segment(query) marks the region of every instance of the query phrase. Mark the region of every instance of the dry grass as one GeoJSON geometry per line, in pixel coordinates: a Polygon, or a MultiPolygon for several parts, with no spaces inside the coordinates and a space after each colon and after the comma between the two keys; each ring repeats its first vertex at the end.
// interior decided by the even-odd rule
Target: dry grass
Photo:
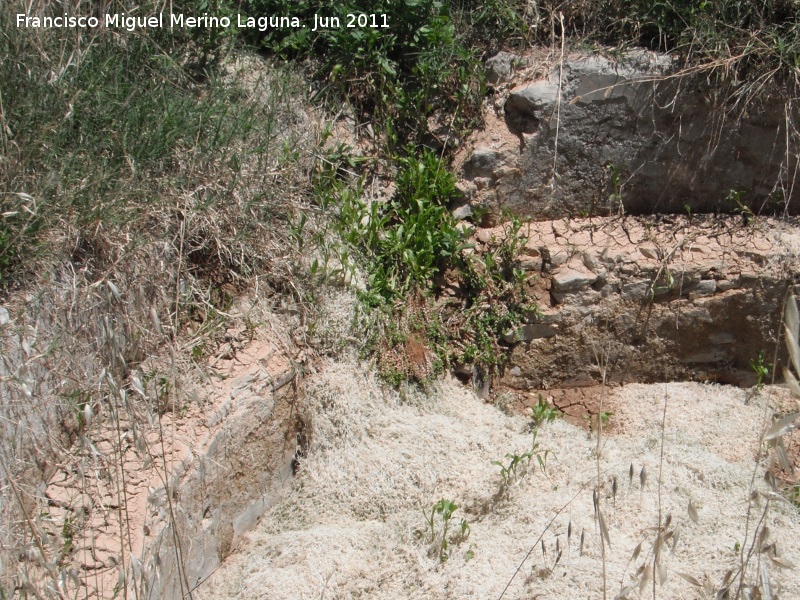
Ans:
{"type": "MultiPolygon", "coordinates": [[[[207,365],[228,342],[225,331],[235,324],[243,330],[257,326],[257,313],[239,308],[234,301],[246,290],[259,303],[265,303],[293,315],[308,311],[308,300],[292,247],[291,226],[299,213],[308,211],[309,175],[319,138],[299,79],[249,56],[222,66],[217,80],[201,81],[189,74],[189,64],[172,64],[161,73],[148,70],[158,58],[175,59],[166,47],[159,56],[146,38],[124,41],[111,35],[57,40],[66,50],[50,47],[53,40],[34,31],[8,33],[3,43],[41,52],[27,65],[30,87],[2,100],[4,146],[8,151],[0,167],[3,195],[2,234],[12,230],[12,239],[0,237],[2,300],[11,320],[0,327],[0,550],[0,595],[7,597],[141,597],[146,591],[135,503],[127,494],[140,469],[155,468],[173,511],[174,422],[199,401],[195,385],[208,377],[207,365]],[[124,111],[106,123],[91,102],[94,97],[119,110],[119,93],[139,71],[116,71],[118,56],[144,61],[141,72],[148,82],[134,82],[124,111]],[[40,103],[62,93],[74,94],[71,116],[43,122],[40,103]],[[54,496],[48,488],[54,477],[74,491],[68,498],[54,496]],[[93,81],[96,60],[107,57],[106,81],[93,81]],[[150,118],[164,110],[184,129],[170,133],[166,120],[150,118]],[[46,72],[65,74],[60,80],[44,83],[46,72]],[[83,127],[86,137],[76,143],[70,132],[83,127]],[[144,114],[144,126],[130,115],[144,114]]],[[[5,64],[4,78],[20,66],[14,58],[5,64]]],[[[46,115],[59,110],[59,98],[46,115]]]]}
{"type": "MultiPolygon", "coordinates": [[[[608,393],[618,433],[604,435],[599,489],[597,485],[596,439],[562,420],[541,426],[537,441],[550,452],[546,473],[529,474],[498,495],[504,484],[492,460],[530,447],[529,427],[521,417],[507,417],[450,381],[434,394],[404,401],[379,386],[371,376],[350,364],[328,364],[324,372],[310,380],[308,392],[311,445],[289,497],[267,514],[244,548],[197,591],[204,598],[370,597],[375,598],[499,598],[506,586],[505,598],[545,597],[550,598],[599,597],[603,592],[601,534],[591,491],[598,488],[610,544],[607,548],[607,593],[611,598],[634,583],[628,598],[651,596],[653,578],[667,577],[655,587],[657,598],[698,598],[705,593],[678,574],[712,582],[716,595],[729,569],[738,569],[741,546],[752,540],[752,532],[745,538],[751,476],[758,455],[761,414],[787,391],[770,388],[746,406],[746,391],[728,387],[693,384],[667,384],[668,410],[664,413],[664,386],[630,385],[608,393]],[[469,540],[452,548],[445,564],[433,557],[415,533],[426,526],[424,513],[441,498],[453,499],[470,528],[469,540]]],[[[789,502],[770,500],[767,518],[769,544],[775,543],[780,561],[798,563],[793,541],[800,529],[800,514],[789,502]]],[[[751,564],[764,563],[773,587],[786,593],[800,585],[796,570],[779,568],[768,552],[753,556],[751,564]]],[[[757,479],[753,486],[767,500],[771,488],[757,479]]],[[[748,570],[747,585],[756,582],[748,570]]]]}

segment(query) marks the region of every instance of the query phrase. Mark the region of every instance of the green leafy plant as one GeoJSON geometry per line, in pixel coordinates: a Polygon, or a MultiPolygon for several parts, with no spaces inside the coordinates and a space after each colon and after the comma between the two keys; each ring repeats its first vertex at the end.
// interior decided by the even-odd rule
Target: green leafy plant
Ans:
{"type": "Polygon", "coordinates": [[[519,253],[527,239],[521,232],[522,224],[518,218],[510,215],[503,238],[490,242],[490,247],[480,256],[474,253],[462,256],[457,266],[464,297],[460,310],[452,315],[446,325],[451,333],[453,351],[453,359],[457,362],[475,365],[478,369],[492,375],[501,369],[506,363],[508,346],[503,345],[502,338],[508,331],[513,331],[530,317],[539,315],[539,311],[528,292],[528,275],[517,266],[519,253]]]}
{"type": "Polygon", "coordinates": [[[476,54],[455,31],[448,3],[435,0],[416,0],[409,2],[350,0],[339,2],[330,0],[246,0],[242,4],[244,10],[253,15],[293,15],[308,26],[299,28],[275,28],[249,36],[267,50],[284,58],[309,59],[314,75],[321,84],[320,95],[339,102],[344,98],[355,107],[359,115],[369,119],[375,128],[385,132],[390,143],[423,138],[435,132],[429,131],[428,119],[432,117],[459,130],[477,119],[484,88],[482,72],[476,54]],[[379,20],[370,20],[367,27],[347,27],[347,14],[380,14],[379,20]],[[339,25],[311,31],[316,14],[339,19],[339,25]]]}
{"type": "Polygon", "coordinates": [[[763,350],[761,350],[756,358],[750,360],[750,365],[757,378],[756,388],[760,391],[763,387],[765,378],[769,375],[772,367],[772,364],[765,363],[765,354],[763,350]]]}
{"type": "Polygon", "coordinates": [[[666,260],[663,260],[661,266],[653,279],[650,283],[648,290],[648,297],[651,302],[657,295],[668,293],[674,289],[675,285],[675,280],[669,268],[666,260]]]}
{"type": "Polygon", "coordinates": [[[445,269],[464,247],[464,236],[446,206],[456,196],[455,179],[438,156],[426,149],[419,152],[409,149],[409,153],[397,158],[397,190],[387,203],[367,202],[362,198],[360,182],[349,183],[338,179],[336,173],[343,160],[328,160],[317,180],[318,200],[323,208],[336,208],[338,213],[334,226],[344,245],[339,251],[343,269],[351,266],[351,255],[360,255],[368,276],[368,288],[363,297],[373,307],[390,304],[417,289],[426,290],[431,286],[433,276],[445,269]]]}
{"type": "Polygon", "coordinates": [[[438,557],[441,562],[445,562],[450,556],[450,546],[458,544],[468,539],[470,532],[470,526],[464,518],[457,523],[457,528],[455,532],[450,531],[453,515],[458,507],[452,500],[441,499],[432,507],[430,515],[423,511],[427,525],[424,535],[427,542],[431,544],[431,552],[438,557]]]}
{"type": "Polygon", "coordinates": [[[516,481],[526,473],[527,467],[533,455],[531,451],[527,451],[520,455],[513,453],[508,453],[504,456],[510,461],[507,466],[500,461],[492,461],[492,464],[500,467],[500,472],[504,485],[507,486],[516,481]]]}
{"type": "Polygon", "coordinates": [[[499,467],[502,480],[502,485],[501,492],[507,492],[512,484],[516,483],[528,474],[531,461],[534,457],[541,471],[546,474],[547,461],[548,457],[551,453],[550,450],[541,450],[540,445],[537,441],[537,431],[534,429],[531,448],[521,454],[513,453],[508,453],[504,456],[508,461],[507,465],[501,461],[494,460],[490,463],[499,467]]]}
{"type": "MultiPolygon", "coordinates": [[[[366,306],[381,315],[370,346],[377,351],[379,366],[387,379],[396,384],[408,377],[420,381],[419,371],[407,368],[408,363],[400,354],[431,353],[442,367],[451,360],[473,364],[492,374],[504,363],[506,354],[500,340],[507,331],[516,327],[537,310],[526,290],[527,274],[517,266],[518,254],[525,241],[519,218],[511,217],[505,235],[480,257],[470,254],[465,231],[458,227],[447,206],[456,196],[455,179],[439,156],[426,149],[419,151],[408,149],[406,154],[396,157],[397,172],[395,193],[388,202],[369,202],[362,198],[361,180],[341,176],[341,165],[347,163],[347,151],[325,154],[315,179],[318,200],[323,209],[336,211],[333,227],[341,243],[320,239],[323,259],[314,263],[311,269],[347,278],[353,275],[357,262],[365,270],[367,287],[360,295],[366,306]],[[440,285],[445,274],[448,279],[457,283],[463,294],[458,300],[463,305],[445,320],[433,315],[425,306],[431,293],[440,285]],[[402,315],[411,305],[418,314],[427,315],[416,324],[402,315]]],[[[303,237],[301,220],[296,227],[296,238],[303,237]]]]}
{"type": "Polygon", "coordinates": [[[562,413],[559,409],[545,401],[540,393],[539,393],[537,404],[531,407],[530,426],[533,431],[536,431],[542,424],[554,421],[562,413]]]}
{"type": "Polygon", "coordinates": [[[790,501],[800,510],[800,484],[796,484],[788,487],[786,494],[790,501]]]}
{"type": "Polygon", "coordinates": [[[608,425],[614,413],[607,411],[603,411],[596,415],[589,415],[591,414],[584,415],[584,419],[586,419],[588,423],[589,429],[590,434],[594,432],[600,422],[604,428],[608,425]]]}
{"type": "Polygon", "coordinates": [[[744,224],[749,225],[753,223],[756,217],[756,215],[750,207],[743,199],[744,191],[730,190],[728,195],[726,201],[733,204],[732,212],[741,216],[744,224]]]}

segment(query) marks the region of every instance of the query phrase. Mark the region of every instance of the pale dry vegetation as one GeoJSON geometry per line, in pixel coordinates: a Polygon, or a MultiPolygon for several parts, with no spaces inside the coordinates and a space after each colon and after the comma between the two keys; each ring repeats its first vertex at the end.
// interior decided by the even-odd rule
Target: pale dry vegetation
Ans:
{"type": "Polygon", "coordinates": [[[540,452],[548,451],[545,468],[521,469],[507,482],[493,461],[531,449],[530,421],[520,416],[506,416],[450,379],[428,395],[405,395],[383,389],[373,375],[351,364],[339,363],[310,378],[307,387],[311,446],[286,499],[267,513],[240,551],[196,591],[201,598],[371,597],[376,598],[651,598],[708,598],[760,597],[789,598],[798,584],[796,537],[800,523],[798,509],[761,477],[768,466],[760,440],[775,406],[785,410],[796,402],[785,389],[767,388],[749,403],[747,391],[730,387],[690,383],[631,385],[609,391],[605,406],[614,412],[615,431],[602,438],[598,487],[597,436],[560,419],[539,425],[536,439],[540,452]],[[427,520],[441,500],[456,504],[449,532],[459,533],[462,518],[470,528],[465,539],[450,535],[446,560],[441,556],[441,522],[435,513],[432,537],[427,520]],[[604,579],[603,528],[607,532],[604,579]]]}

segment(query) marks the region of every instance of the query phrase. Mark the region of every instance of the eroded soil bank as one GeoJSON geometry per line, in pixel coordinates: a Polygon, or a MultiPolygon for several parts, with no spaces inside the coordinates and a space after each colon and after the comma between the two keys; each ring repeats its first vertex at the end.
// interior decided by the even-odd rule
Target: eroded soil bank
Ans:
{"type": "MultiPolygon", "coordinates": [[[[506,208],[541,220],[524,223],[518,264],[540,309],[516,330],[504,333],[511,361],[494,383],[493,405],[450,379],[429,396],[383,388],[365,367],[349,360],[311,360],[286,331],[301,325],[274,320],[257,331],[231,330],[206,366],[212,375],[197,386],[195,401],[137,423],[110,419],[99,411],[80,433],[87,438],[74,446],[74,464],[53,466],[29,505],[48,516],[49,537],[60,546],[84,597],[109,598],[123,588],[152,597],[265,598],[333,597],[410,598],[481,598],[504,597],[574,598],[647,585],[657,574],[663,597],[697,598],[696,578],[711,596],[723,586],[724,572],[742,565],[741,549],[755,548],[748,513],[764,517],[770,529],[746,561],[745,581],[768,580],[774,591],[799,589],[798,571],[784,568],[800,559],[792,542],[800,533],[797,507],[772,495],[761,476],[770,466],[759,453],[759,434],[774,416],[798,409],[783,389],[747,390],[715,384],[753,385],[752,361],[762,352],[774,372],[785,364],[779,316],[786,293],[797,281],[800,234],[794,221],[759,216],[746,204],[736,216],[697,215],[697,210],[713,210],[728,191],[748,184],[765,203],[790,190],[791,159],[763,172],[763,161],[786,154],[787,147],[768,146],[774,130],[784,137],[793,115],[740,122],[735,141],[712,146],[726,123],[701,126],[708,113],[695,92],[683,113],[644,110],[672,91],[599,57],[568,64],[564,82],[555,83],[552,70],[498,89],[494,107],[487,106],[487,129],[470,140],[459,163],[465,202],[454,213],[488,226],[506,208]],[[450,538],[444,562],[440,520],[427,532],[424,516],[443,498],[458,504],[452,532],[467,523],[460,539],[450,538]],[[524,413],[540,396],[570,417],[542,426],[534,440],[524,413]],[[586,432],[584,416],[607,412],[608,426],[598,454],[596,431],[586,432]],[[591,494],[596,487],[608,534],[605,583],[598,519],[591,494]],[[740,164],[723,168],[750,132],[759,136],[740,164]],[[670,537],[669,552],[655,549],[658,523],[670,537]],[[681,215],[629,216],[668,209],[686,211],[681,215]],[[597,123],[617,123],[607,136],[597,123]],[[599,386],[603,369],[613,387],[599,386]],[[558,104],[553,86],[566,94],[558,104]],[[687,379],[713,383],[675,383],[687,379]]],[[[508,225],[473,230],[474,252],[485,253],[508,236],[508,225]]],[[[786,446],[795,465],[799,441],[795,431],[786,446]]],[[[661,78],[667,66],[655,62],[646,68],[661,78]]],[[[781,482],[796,485],[793,473],[782,472],[781,482]]],[[[782,196],[788,211],[796,196],[782,196]]]]}

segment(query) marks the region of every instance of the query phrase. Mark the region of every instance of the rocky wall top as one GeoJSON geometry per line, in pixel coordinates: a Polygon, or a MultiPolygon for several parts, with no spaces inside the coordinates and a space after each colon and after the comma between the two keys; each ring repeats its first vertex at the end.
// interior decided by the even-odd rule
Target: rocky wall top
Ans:
{"type": "Polygon", "coordinates": [[[732,97],[733,91],[710,87],[705,73],[679,75],[673,62],[664,55],[641,51],[613,58],[596,54],[571,56],[543,73],[533,60],[502,54],[488,60],[489,79],[497,84],[493,107],[486,112],[486,128],[475,134],[457,161],[462,179],[461,188],[472,207],[481,206],[497,217],[506,209],[524,218],[548,218],[626,214],[731,212],[736,211],[795,213],[800,209],[800,186],[796,186],[799,111],[791,108],[789,91],[777,89],[750,103],[732,97]]]}

